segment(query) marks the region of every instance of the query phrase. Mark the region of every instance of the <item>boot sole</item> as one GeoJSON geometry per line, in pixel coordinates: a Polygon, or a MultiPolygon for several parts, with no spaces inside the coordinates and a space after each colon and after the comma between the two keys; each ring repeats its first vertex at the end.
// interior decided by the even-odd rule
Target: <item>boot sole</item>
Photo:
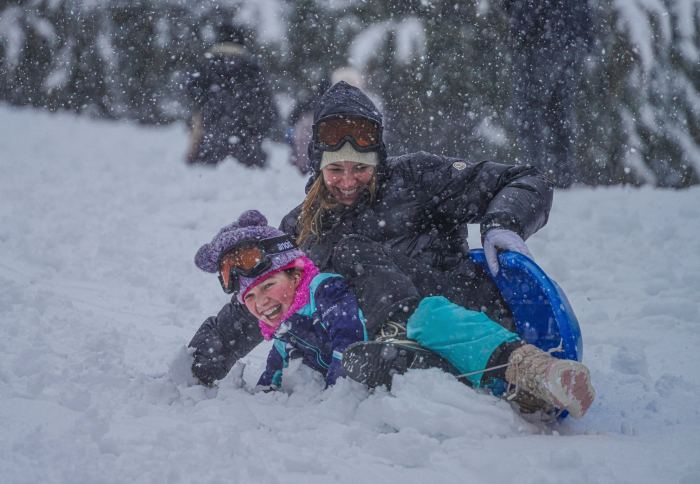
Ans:
{"type": "Polygon", "coordinates": [[[582,417],[587,411],[591,405],[595,397],[595,392],[590,382],[590,377],[588,369],[580,363],[567,360],[563,360],[558,362],[552,367],[551,372],[547,379],[548,382],[547,387],[552,396],[552,403],[559,408],[566,409],[570,415],[576,418],[582,417]]]}
{"type": "Polygon", "coordinates": [[[397,374],[403,374],[409,369],[415,369],[438,368],[456,375],[456,370],[445,360],[435,353],[410,343],[369,341],[354,343],[344,350],[342,364],[347,376],[353,380],[364,384],[371,388],[385,386],[390,390],[393,376],[397,374]]]}

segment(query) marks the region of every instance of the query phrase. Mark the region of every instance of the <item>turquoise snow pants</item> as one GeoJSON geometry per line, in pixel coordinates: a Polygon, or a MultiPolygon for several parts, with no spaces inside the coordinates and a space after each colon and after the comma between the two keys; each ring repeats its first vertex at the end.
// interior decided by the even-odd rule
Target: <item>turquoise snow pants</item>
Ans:
{"type": "MultiPolygon", "coordinates": [[[[420,345],[437,353],[454,365],[461,373],[480,372],[484,370],[494,350],[504,343],[521,340],[518,335],[507,330],[481,312],[472,311],[453,303],[441,296],[432,296],[422,299],[416,310],[407,321],[407,338],[417,341],[420,345]]],[[[481,387],[482,372],[467,377],[474,387],[481,387]]]]}

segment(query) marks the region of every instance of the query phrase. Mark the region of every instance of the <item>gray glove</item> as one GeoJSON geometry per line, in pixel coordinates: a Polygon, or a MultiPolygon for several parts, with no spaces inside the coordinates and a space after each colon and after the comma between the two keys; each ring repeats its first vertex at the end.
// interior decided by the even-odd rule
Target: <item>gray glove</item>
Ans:
{"type": "Polygon", "coordinates": [[[511,251],[520,253],[528,257],[533,258],[523,239],[516,233],[510,230],[498,228],[494,228],[487,231],[483,240],[483,246],[488,267],[492,274],[496,275],[499,270],[497,251],[498,249],[511,251]]]}

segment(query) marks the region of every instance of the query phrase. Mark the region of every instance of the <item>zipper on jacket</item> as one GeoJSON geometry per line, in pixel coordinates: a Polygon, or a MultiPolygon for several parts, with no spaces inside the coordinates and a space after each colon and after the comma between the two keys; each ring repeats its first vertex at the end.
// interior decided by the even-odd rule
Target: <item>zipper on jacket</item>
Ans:
{"type": "Polygon", "coordinates": [[[330,369],[330,364],[328,364],[321,358],[321,354],[319,348],[307,342],[295,333],[290,330],[286,333],[292,336],[304,346],[309,349],[313,351],[316,355],[316,359],[319,364],[326,369],[330,369]]]}

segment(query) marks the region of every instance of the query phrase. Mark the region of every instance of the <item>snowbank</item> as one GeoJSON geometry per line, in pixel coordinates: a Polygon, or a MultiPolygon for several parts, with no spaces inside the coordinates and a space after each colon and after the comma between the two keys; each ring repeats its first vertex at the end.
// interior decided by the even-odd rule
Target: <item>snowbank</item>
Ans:
{"type": "MultiPolygon", "coordinates": [[[[325,392],[319,379],[300,368],[289,373],[287,393],[249,394],[234,373],[214,389],[174,384],[167,370],[201,322],[227,301],[213,276],[199,272],[191,261],[197,248],[244,209],[258,207],[274,224],[303,197],[304,181],[285,160],[285,147],[269,145],[273,167],[265,172],[226,162],[217,169],[189,168],[182,161],[186,143],[184,127],[149,128],[1,107],[0,112],[0,371],[0,479],[4,483],[318,482],[487,483],[530,482],[619,483],[700,482],[700,331],[700,187],[684,191],[619,188],[579,188],[557,194],[548,226],[528,242],[539,263],[564,287],[582,324],[585,362],[590,366],[599,398],[584,419],[551,426],[534,425],[519,418],[503,401],[472,392],[434,369],[398,377],[393,391],[369,393],[354,382],[344,381],[325,392]]],[[[259,348],[247,360],[244,377],[254,383],[266,350],[259,348]]]]}

